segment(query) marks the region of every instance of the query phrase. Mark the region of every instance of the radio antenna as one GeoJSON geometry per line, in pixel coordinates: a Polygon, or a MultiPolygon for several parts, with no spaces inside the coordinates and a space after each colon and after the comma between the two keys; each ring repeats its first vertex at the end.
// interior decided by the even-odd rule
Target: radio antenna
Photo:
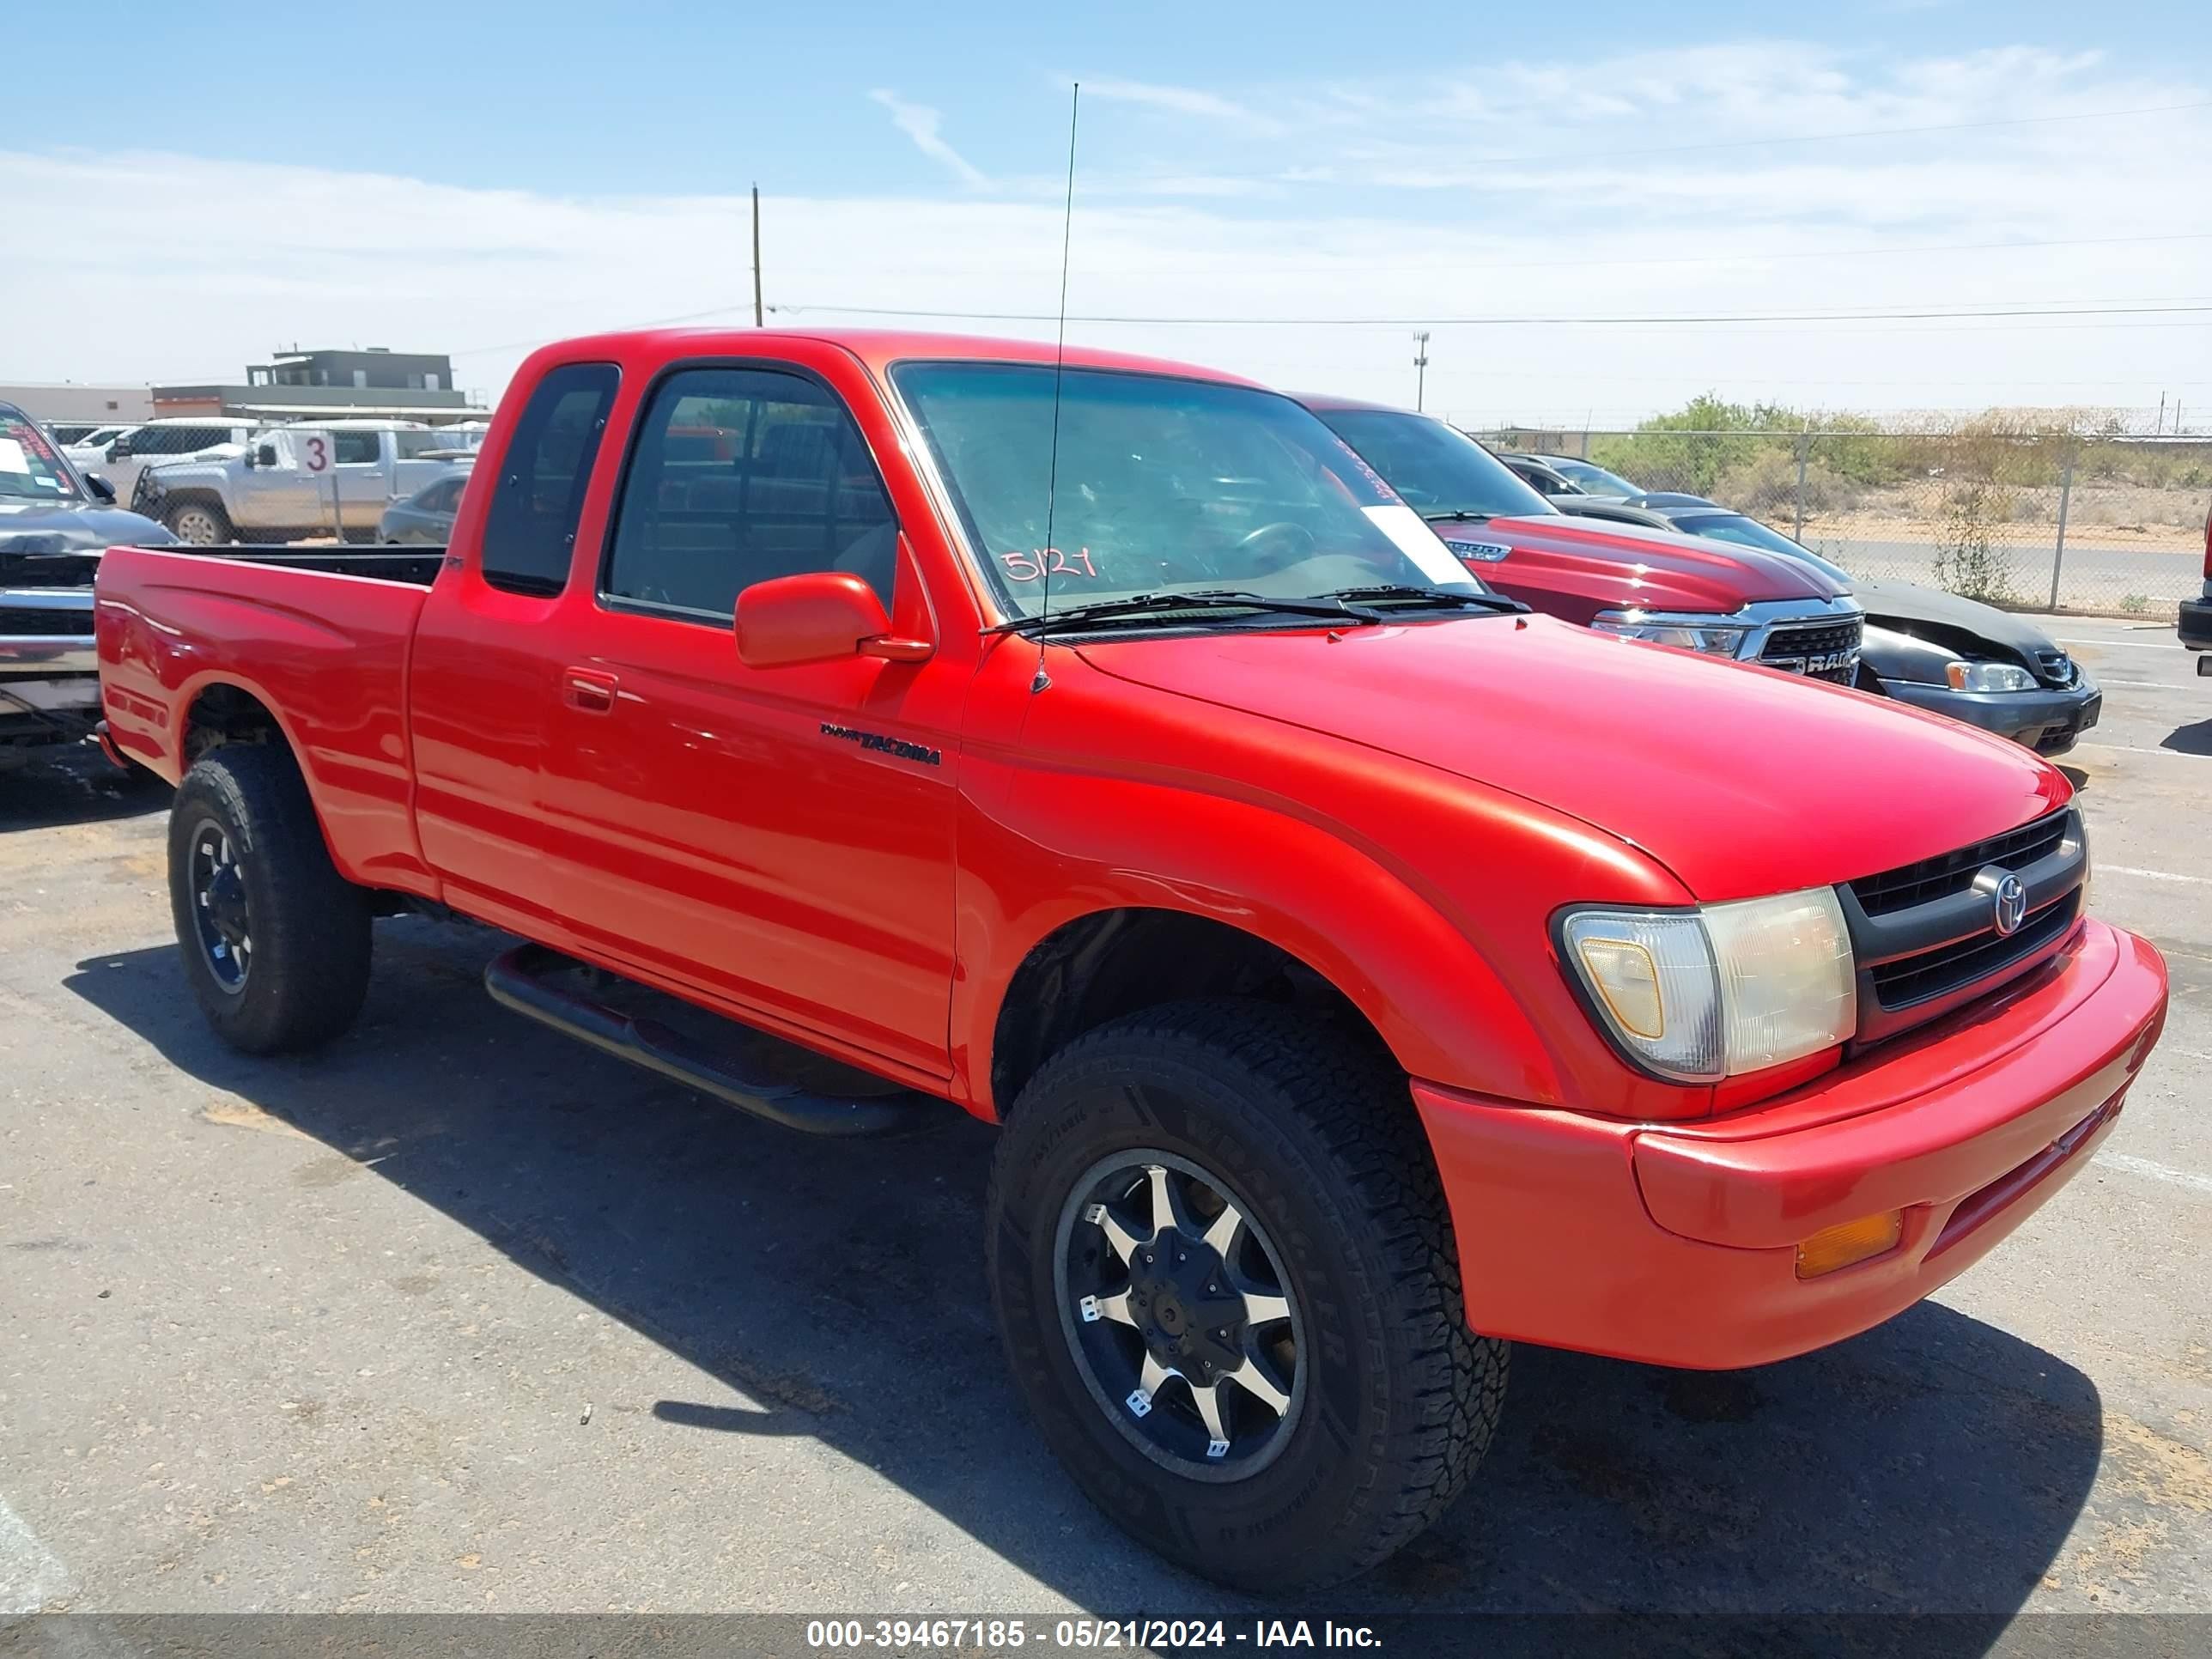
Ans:
{"type": "MultiPolygon", "coordinates": [[[[1054,373],[1054,389],[1044,542],[1041,557],[1043,568],[1040,617],[1049,617],[1050,577],[1054,556],[1054,529],[1057,475],[1057,451],[1061,401],[1073,202],[1080,82],[1072,83],[1068,156],[1063,222],[1063,243],[1054,373]]],[[[1044,635],[1038,631],[1038,657],[1030,690],[1034,695],[1048,688],[1050,682],[1045,668],[1044,635]]]]}

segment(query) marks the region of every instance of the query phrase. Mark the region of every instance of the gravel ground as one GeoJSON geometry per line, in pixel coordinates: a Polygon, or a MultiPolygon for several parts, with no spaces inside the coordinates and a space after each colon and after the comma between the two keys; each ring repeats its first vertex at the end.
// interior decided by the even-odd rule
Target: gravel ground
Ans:
{"type": "MultiPolygon", "coordinates": [[[[412,920],[381,923],[376,981],[361,1027],[313,1060],[252,1062],[219,1048],[188,1003],[168,935],[160,794],[76,758],[0,779],[0,1611],[1255,1612],[1164,1566],[1097,1518],[1039,1448],[1003,1378],[981,1283],[978,1226],[989,1133],[962,1121],[901,1140],[854,1146],[801,1140],[567,1043],[490,1005],[477,984],[490,936],[412,920]]],[[[1501,1434],[1473,1490],[1431,1534],[1369,1580],[1326,1598],[1331,1614],[1493,1610],[2212,1611],[2212,680],[2192,679],[2168,622],[2141,626],[2051,619],[2107,690],[2105,723],[2073,757],[2099,860],[2095,908],[2158,940],[2173,969],[2171,1023],[2107,1151],[2008,1243],[1928,1304],[1826,1352],[1752,1372],[1706,1377],[1522,1349],[1501,1434]]]]}

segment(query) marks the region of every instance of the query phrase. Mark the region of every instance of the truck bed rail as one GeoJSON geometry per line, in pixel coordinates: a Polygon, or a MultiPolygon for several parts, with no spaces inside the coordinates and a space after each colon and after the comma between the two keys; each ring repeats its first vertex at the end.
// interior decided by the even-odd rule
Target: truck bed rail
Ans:
{"type": "Polygon", "coordinates": [[[222,559],[235,562],[355,576],[423,586],[430,586],[446,562],[447,549],[441,544],[355,550],[341,547],[285,544],[233,544],[207,545],[166,544],[142,550],[222,559]]]}

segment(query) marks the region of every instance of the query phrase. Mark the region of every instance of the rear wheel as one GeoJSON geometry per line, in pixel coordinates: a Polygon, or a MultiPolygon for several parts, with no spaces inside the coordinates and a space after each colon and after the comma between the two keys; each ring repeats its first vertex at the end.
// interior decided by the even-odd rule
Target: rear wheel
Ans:
{"type": "Polygon", "coordinates": [[[216,545],[228,543],[234,539],[232,526],[224,510],[215,503],[190,500],[165,509],[161,521],[182,541],[191,545],[216,545]]]}
{"type": "Polygon", "coordinates": [[[313,1047],[339,1034],[353,1022],[365,997],[370,962],[371,912],[368,891],[344,880],[334,868],[303,781],[289,752],[270,746],[230,744],[211,750],[187,772],[173,805],[169,836],[169,872],[174,922],[187,976],[206,1016],[224,1040],[244,1051],[264,1054],[313,1047]]]}
{"type": "Polygon", "coordinates": [[[1435,1520],[1465,1483],[1490,1440],[1502,1402],[1507,1348],[1465,1329],[1449,1218],[1400,1073],[1368,1048],[1287,1010],[1251,1002],[1169,1004],[1084,1036],[1042,1066],[1013,1107],[994,1163],[987,1261],[995,1307],[1017,1383],[1048,1443],[1096,1503],[1136,1538],[1194,1571],[1230,1584],[1269,1589],[1327,1584],[1376,1565],[1435,1520]]]}

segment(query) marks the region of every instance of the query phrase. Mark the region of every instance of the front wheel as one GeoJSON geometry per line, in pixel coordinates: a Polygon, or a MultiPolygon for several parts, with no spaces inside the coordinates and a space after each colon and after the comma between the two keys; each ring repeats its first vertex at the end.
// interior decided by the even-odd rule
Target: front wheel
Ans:
{"type": "Polygon", "coordinates": [[[209,546],[226,544],[233,540],[233,528],[223,509],[214,503],[189,500],[171,507],[162,514],[162,521],[179,540],[190,545],[209,546]]]}
{"type": "Polygon", "coordinates": [[[261,1054],[311,1048],[336,1036],[352,1023],[366,996],[371,954],[371,909],[367,891],[344,880],[332,864],[303,780],[288,751],[274,747],[226,744],[193,764],[177,790],[168,829],[169,876],[175,927],[188,980],[204,1012],[220,1036],[239,1049],[261,1054]]]}
{"type": "Polygon", "coordinates": [[[1079,1039],[1042,1066],[1013,1107],[994,1159],[988,1211],[988,1273],[1014,1378],[1047,1440],[1096,1504],[1139,1540],[1199,1574],[1239,1587],[1274,1590],[1328,1584],[1375,1565],[1432,1522],[1464,1485],[1491,1439],[1503,1401],[1507,1345],[1466,1330],[1448,1212],[1401,1075],[1364,1046],[1284,1008],[1226,1000],[1168,1005],[1112,1023],[1079,1039]]]}

